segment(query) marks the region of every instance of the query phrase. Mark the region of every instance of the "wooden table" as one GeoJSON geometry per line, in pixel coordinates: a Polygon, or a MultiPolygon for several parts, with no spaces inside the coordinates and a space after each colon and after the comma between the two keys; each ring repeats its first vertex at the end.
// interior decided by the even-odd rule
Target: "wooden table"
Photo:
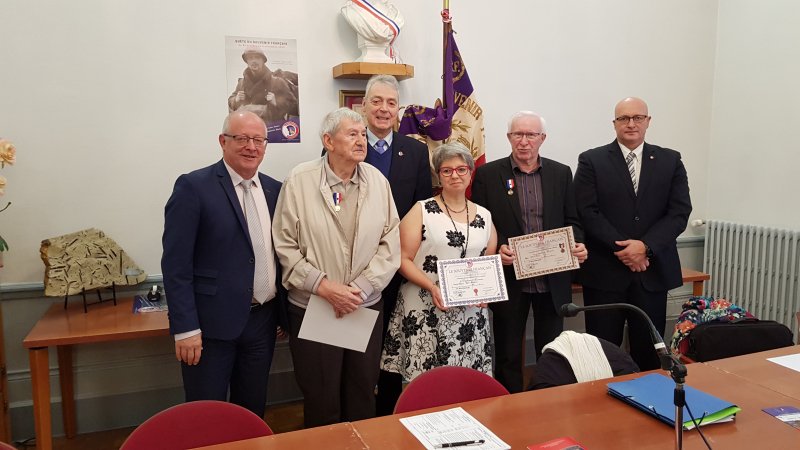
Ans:
{"type": "Polygon", "coordinates": [[[75,409],[72,358],[72,345],[134,339],[153,336],[165,336],[169,334],[166,311],[141,314],[132,314],[132,298],[119,300],[116,307],[110,301],[89,306],[88,313],[84,313],[82,304],[74,303],[65,310],[61,302],[54,303],[36,324],[24,340],[23,345],[29,352],[37,449],[52,449],[52,428],[51,419],[48,346],[56,346],[58,359],[64,426],[66,437],[71,438],[75,436],[77,427],[75,409]]]}
{"type": "Polygon", "coordinates": [[[796,399],[793,405],[800,407],[800,381],[800,373],[788,368],[767,360],[767,358],[796,354],[800,353],[800,345],[796,345],[745,355],[705,362],[706,364],[740,377],[751,383],[765,387],[796,399]]]}
{"type": "Polygon", "coordinates": [[[370,448],[359,437],[352,423],[340,423],[338,424],[285,433],[204,447],[201,447],[205,450],[275,450],[315,448],[324,449],[351,450],[360,449],[365,450],[370,448]]]}
{"type": "MultiPolygon", "coordinates": [[[[703,295],[703,290],[704,282],[710,279],[710,275],[693,269],[681,268],[683,283],[692,283],[692,295],[697,296],[703,295]]],[[[572,287],[572,293],[578,293],[582,292],[582,285],[573,282],[572,287]]]]}
{"type": "MultiPolygon", "coordinates": [[[[564,386],[463,403],[459,405],[491,430],[514,449],[522,449],[531,444],[544,442],[561,436],[570,436],[589,448],[603,449],[609,448],[665,449],[674,448],[674,429],[606,394],[606,383],[638,377],[641,373],[612,379],[564,386]]],[[[742,410],[733,422],[704,426],[703,431],[713,448],[791,448],[798,443],[798,431],[760,410],[766,407],[796,404],[796,400],[763,386],[751,383],[738,376],[706,364],[699,363],[689,366],[687,384],[737,404],[742,410]]],[[[209,447],[215,449],[341,448],[336,445],[342,443],[342,448],[399,449],[423,449],[416,438],[399,422],[398,418],[454,407],[450,405],[426,410],[337,425],[335,430],[329,432],[323,427],[209,447]],[[342,434],[348,430],[341,425],[351,425],[362,446],[342,434]]],[[[697,430],[684,432],[684,449],[705,448],[697,430]]]]}

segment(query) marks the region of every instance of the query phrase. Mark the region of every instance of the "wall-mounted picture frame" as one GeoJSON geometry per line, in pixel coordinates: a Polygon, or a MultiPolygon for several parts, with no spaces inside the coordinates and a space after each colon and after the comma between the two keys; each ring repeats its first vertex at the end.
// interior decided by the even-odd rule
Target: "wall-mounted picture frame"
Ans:
{"type": "Polygon", "coordinates": [[[361,90],[339,90],[339,103],[340,107],[346,107],[354,110],[359,113],[363,113],[363,102],[365,94],[365,91],[361,90]]]}

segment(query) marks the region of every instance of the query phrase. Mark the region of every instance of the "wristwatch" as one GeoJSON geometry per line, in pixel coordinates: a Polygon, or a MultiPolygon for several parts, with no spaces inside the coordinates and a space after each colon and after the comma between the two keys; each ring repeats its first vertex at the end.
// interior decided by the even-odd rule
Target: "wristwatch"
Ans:
{"type": "Polygon", "coordinates": [[[653,258],[653,252],[651,248],[645,243],[645,253],[647,258],[653,258]]]}

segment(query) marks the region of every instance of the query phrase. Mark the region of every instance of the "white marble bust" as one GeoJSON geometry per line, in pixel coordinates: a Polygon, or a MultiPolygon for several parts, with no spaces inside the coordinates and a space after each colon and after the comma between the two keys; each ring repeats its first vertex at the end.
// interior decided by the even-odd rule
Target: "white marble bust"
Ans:
{"type": "Polygon", "coordinates": [[[348,0],[341,9],[341,14],[358,35],[358,46],[362,53],[357,62],[373,62],[392,63],[398,61],[392,45],[404,24],[404,20],[398,9],[387,0],[348,0]]]}

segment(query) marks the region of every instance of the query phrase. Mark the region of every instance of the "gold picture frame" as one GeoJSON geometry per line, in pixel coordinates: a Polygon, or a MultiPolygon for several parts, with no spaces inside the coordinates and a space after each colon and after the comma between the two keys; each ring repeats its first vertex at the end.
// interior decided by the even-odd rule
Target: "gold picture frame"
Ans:
{"type": "Polygon", "coordinates": [[[346,107],[352,109],[358,113],[363,114],[363,102],[365,94],[365,90],[339,90],[339,103],[340,107],[346,107]]]}

